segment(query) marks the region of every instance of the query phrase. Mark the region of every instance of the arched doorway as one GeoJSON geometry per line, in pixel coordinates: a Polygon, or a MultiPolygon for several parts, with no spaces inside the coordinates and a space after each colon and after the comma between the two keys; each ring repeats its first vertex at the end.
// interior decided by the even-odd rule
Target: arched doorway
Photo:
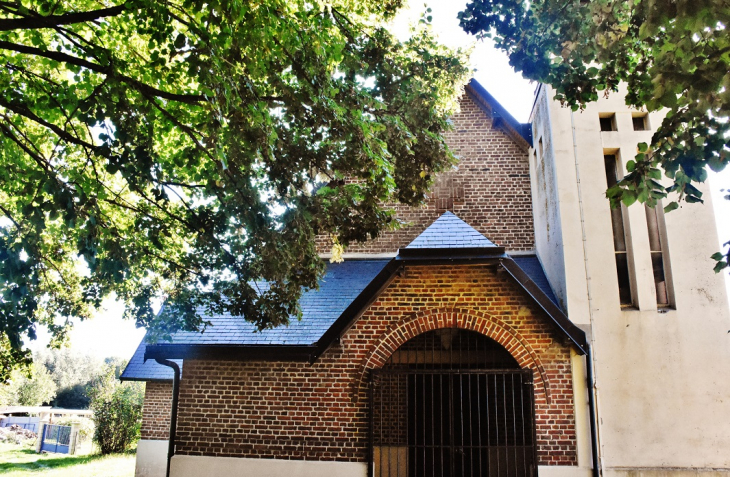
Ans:
{"type": "Polygon", "coordinates": [[[534,409],[532,371],[521,369],[510,353],[492,339],[470,330],[447,328],[427,332],[412,338],[395,351],[381,369],[373,370],[371,376],[371,472],[374,477],[463,477],[467,476],[518,477],[536,476],[534,409]]]}

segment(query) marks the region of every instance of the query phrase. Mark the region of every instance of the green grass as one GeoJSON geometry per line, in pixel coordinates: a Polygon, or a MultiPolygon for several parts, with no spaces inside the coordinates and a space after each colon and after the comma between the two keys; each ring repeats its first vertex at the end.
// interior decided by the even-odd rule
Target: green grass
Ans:
{"type": "Polygon", "coordinates": [[[67,456],[62,454],[38,454],[30,448],[12,444],[0,444],[0,475],[14,477],[43,475],[45,477],[130,477],[134,476],[135,456],[134,452],[104,456],[97,454],[67,456]]]}

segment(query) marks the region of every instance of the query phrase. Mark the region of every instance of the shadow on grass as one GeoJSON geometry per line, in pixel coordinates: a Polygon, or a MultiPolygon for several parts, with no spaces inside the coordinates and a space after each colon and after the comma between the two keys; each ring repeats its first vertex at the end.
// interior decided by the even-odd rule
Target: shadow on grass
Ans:
{"type": "MultiPolygon", "coordinates": [[[[69,456],[61,457],[61,454],[53,454],[53,458],[50,454],[38,454],[32,449],[15,450],[16,454],[26,455],[30,457],[36,456],[36,461],[16,462],[0,462],[0,471],[29,470],[64,468],[85,464],[108,457],[100,454],[93,454],[69,456]]],[[[113,455],[131,455],[135,454],[135,450],[131,450],[120,454],[110,454],[113,455]]]]}

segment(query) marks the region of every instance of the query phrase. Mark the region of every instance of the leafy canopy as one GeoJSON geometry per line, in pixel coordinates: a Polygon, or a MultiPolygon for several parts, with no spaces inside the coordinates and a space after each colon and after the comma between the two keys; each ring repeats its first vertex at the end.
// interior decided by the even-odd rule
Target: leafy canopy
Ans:
{"type": "Polygon", "coordinates": [[[401,43],[380,26],[400,7],[400,0],[262,0],[257,2],[177,0],[74,1],[14,0],[0,2],[0,259],[0,339],[7,340],[1,354],[5,365],[28,359],[21,340],[24,333],[34,340],[37,325],[47,326],[61,340],[71,317],[87,318],[106,295],[114,294],[127,304],[127,316],[165,336],[179,328],[194,329],[202,324],[197,310],[242,315],[262,329],[278,325],[299,314],[297,300],[303,288],[314,288],[324,268],[315,248],[315,235],[333,236],[340,245],[375,236],[395,221],[382,204],[397,201],[413,205],[421,202],[433,176],[452,160],[441,136],[468,73],[461,54],[438,46],[425,28],[401,43]],[[151,302],[163,297],[166,304],[160,316],[153,315],[151,302]]]}
{"type": "MultiPolygon", "coordinates": [[[[718,172],[730,163],[730,39],[727,30],[730,19],[730,9],[726,0],[596,0],[589,1],[521,0],[473,0],[460,15],[462,27],[469,33],[493,38],[497,46],[508,53],[511,65],[528,78],[552,85],[556,91],[556,97],[575,111],[597,98],[600,91],[616,91],[620,82],[625,82],[628,89],[627,104],[650,111],[667,110],[666,116],[649,145],[642,144],[635,160],[627,162],[628,175],[606,192],[614,207],[621,202],[629,205],[637,200],[652,206],[672,192],[676,194],[664,210],[676,210],[679,201],[702,202],[702,193],[693,185],[707,179],[707,167],[718,172]],[[661,170],[673,182],[668,188],[660,184],[661,170]]],[[[729,252],[712,255],[717,260],[716,271],[728,267],[729,252]]]]}

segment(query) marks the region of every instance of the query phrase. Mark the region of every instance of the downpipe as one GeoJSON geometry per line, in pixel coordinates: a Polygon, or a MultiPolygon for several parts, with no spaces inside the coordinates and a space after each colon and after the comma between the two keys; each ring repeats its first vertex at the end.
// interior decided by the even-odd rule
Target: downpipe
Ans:
{"type": "Polygon", "coordinates": [[[159,359],[154,359],[158,364],[169,367],[173,370],[172,408],[171,411],[170,425],[168,449],[166,467],[166,477],[170,477],[171,460],[175,452],[175,443],[178,405],[180,374],[180,369],[177,363],[169,360],[159,359]]]}
{"type": "Polygon", "coordinates": [[[592,477],[600,477],[601,473],[599,450],[598,423],[596,417],[596,388],[594,375],[593,346],[595,342],[593,336],[594,323],[593,300],[591,286],[591,276],[588,261],[588,248],[585,221],[585,214],[582,196],[582,186],[580,172],[574,114],[571,110],[570,115],[576,183],[581,226],[584,268],[586,283],[586,290],[588,302],[588,310],[591,328],[591,338],[586,349],[586,362],[591,442],[592,466],[592,477]]]}
{"type": "Polygon", "coordinates": [[[587,343],[586,355],[587,369],[587,376],[588,398],[591,441],[592,467],[592,477],[600,477],[600,473],[598,453],[598,440],[597,425],[595,409],[594,391],[595,387],[593,375],[592,347],[587,343]]]}

